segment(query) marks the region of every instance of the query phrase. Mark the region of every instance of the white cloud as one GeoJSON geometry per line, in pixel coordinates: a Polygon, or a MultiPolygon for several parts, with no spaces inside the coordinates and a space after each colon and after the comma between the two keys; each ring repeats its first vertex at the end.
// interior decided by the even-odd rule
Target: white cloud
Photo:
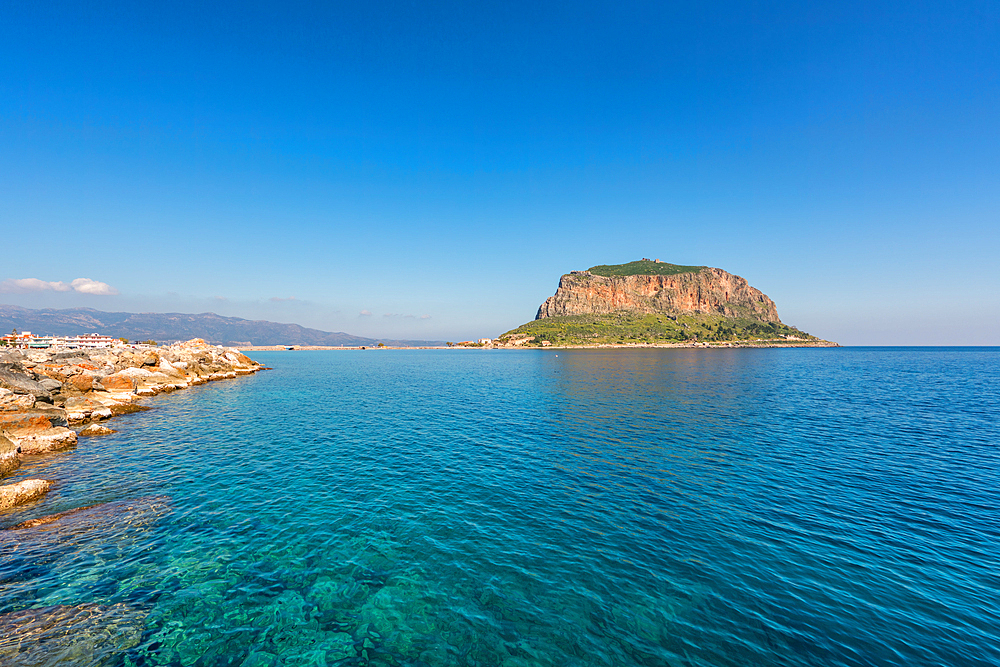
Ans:
{"type": "Polygon", "coordinates": [[[429,319],[432,317],[428,314],[425,314],[420,316],[420,319],[429,319]]]}
{"type": "Polygon", "coordinates": [[[372,312],[366,309],[361,311],[360,310],[359,316],[367,317],[372,315],[372,312]]]}
{"type": "Polygon", "coordinates": [[[115,295],[120,294],[118,290],[106,283],[85,278],[79,278],[72,281],[71,286],[77,292],[94,295],[115,295]]]}
{"type": "Polygon", "coordinates": [[[42,291],[69,291],[72,289],[70,285],[62,282],[49,282],[27,277],[26,279],[8,279],[0,283],[0,292],[5,293],[22,293],[42,291]]]}
{"type": "Polygon", "coordinates": [[[269,300],[272,302],[277,302],[294,301],[298,300],[293,296],[290,297],[285,298],[279,297],[271,297],[269,300]]]}
{"type": "Polygon", "coordinates": [[[24,293],[46,291],[68,292],[73,291],[86,294],[97,295],[116,295],[120,292],[115,288],[105,283],[85,278],[78,278],[69,283],[58,281],[45,281],[33,278],[7,279],[0,283],[0,293],[24,293]]]}

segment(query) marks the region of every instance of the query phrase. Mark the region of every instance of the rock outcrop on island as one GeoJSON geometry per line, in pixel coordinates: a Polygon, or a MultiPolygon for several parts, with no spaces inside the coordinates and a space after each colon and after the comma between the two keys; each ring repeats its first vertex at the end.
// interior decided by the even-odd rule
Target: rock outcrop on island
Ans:
{"type": "MultiPolygon", "coordinates": [[[[115,415],[145,409],[134,404],[141,398],[208,382],[253,373],[263,367],[235,349],[209,345],[199,338],[164,347],[143,346],[68,350],[58,348],[17,350],[0,350],[0,477],[12,473],[20,463],[20,456],[43,454],[71,447],[77,443],[78,433],[71,427],[108,419],[115,415]]],[[[20,490],[0,486],[0,498],[30,499],[20,490]]],[[[94,426],[81,432],[87,435],[108,434],[110,429],[94,426]]]]}
{"type": "Polygon", "coordinates": [[[712,345],[748,347],[773,346],[831,346],[835,345],[782,323],[775,304],[770,298],[743,278],[718,268],[674,265],[654,260],[644,259],[626,264],[596,266],[584,271],[574,271],[561,277],[556,293],[539,307],[535,320],[498,336],[494,347],[608,346],[661,345],[698,346],[712,345]]]}
{"type": "Polygon", "coordinates": [[[602,314],[624,311],[647,314],[661,313],[674,315],[689,314],[713,314],[733,318],[738,317],[764,322],[780,322],[775,304],[767,295],[752,286],[743,278],[717,268],[701,267],[682,267],[696,270],[665,275],[655,273],[661,263],[645,260],[631,264],[639,265],[633,270],[650,272],[627,275],[601,275],[593,269],[586,271],[574,271],[561,277],[557,292],[540,306],[535,319],[571,315],[602,314]]]}

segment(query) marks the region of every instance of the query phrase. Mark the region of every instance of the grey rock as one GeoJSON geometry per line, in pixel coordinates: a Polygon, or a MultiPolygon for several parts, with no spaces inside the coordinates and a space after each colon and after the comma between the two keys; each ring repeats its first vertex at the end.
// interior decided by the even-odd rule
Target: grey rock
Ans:
{"type": "Polygon", "coordinates": [[[67,410],[72,410],[82,408],[90,408],[94,405],[88,398],[80,396],[74,396],[66,399],[62,406],[67,410]]]}
{"type": "Polygon", "coordinates": [[[57,352],[52,357],[54,361],[57,361],[65,365],[71,365],[79,363],[89,363],[90,361],[88,354],[78,351],[57,352]]]}
{"type": "Polygon", "coordinates": [[[56,392],[60,390],[63,384],[63,383],[53,379],[49,378],[45,378],[37,381],[43,387],[50,392],[56,392]]]}
{"type": "Polygon", "coordinates": [[[7,370],[0,370],[0,386],[9,389],[15,393],[24,394],[33,394],[37,400],[42,400],[48,402],[52,401],[51,393],[41,384],[25,374],[12,372],[7,370]]]}

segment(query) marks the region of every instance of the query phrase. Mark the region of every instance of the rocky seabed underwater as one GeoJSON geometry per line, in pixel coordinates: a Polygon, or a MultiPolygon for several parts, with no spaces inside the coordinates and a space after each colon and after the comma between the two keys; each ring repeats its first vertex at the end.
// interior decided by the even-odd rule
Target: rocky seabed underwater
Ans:
{"type": "Polygon", "coordinates": [[[113,435],[81,439],[74,449],[25,457],[14,478],[61,479],[44,498],[0,516],[0,665],[889,665],[997,665],[998,581],[989,559],[996,542],[998,424],[986,406],[1000,397],[1000,353],[990,350],[921,352],[842,348],[802,350],[436,351],[261,353],[253,356],[273,370],[151,398],[152,410],[116,417],[113,435]],[[24,523],[65,512],[47,523],[24,523]]]}

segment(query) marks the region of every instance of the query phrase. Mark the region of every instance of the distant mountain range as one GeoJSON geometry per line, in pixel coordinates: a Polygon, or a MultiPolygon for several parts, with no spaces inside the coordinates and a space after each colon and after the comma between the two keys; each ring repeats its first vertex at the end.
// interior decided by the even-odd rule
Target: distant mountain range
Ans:
{"type": "Polygon", "coordinates": [[[70,335],[94,332],[131,340],[154,340],[158,342],[170,342],[201,338],[211,343],[230,345],[287,345],[346,346],[374,345],[380,342],[400,346],[443,345],[443,341],[414,341],[366,338],[339,332],[327,332],[298,325],[220,316],[214,313],[187,314],[183,313],[145,313],[107,312],[86,308],[58,309],[30,309],[9,305],[0,305],[0,335],[4,335],[15,328],[19,331],[29,331],[37,335],[70,335]]]}

